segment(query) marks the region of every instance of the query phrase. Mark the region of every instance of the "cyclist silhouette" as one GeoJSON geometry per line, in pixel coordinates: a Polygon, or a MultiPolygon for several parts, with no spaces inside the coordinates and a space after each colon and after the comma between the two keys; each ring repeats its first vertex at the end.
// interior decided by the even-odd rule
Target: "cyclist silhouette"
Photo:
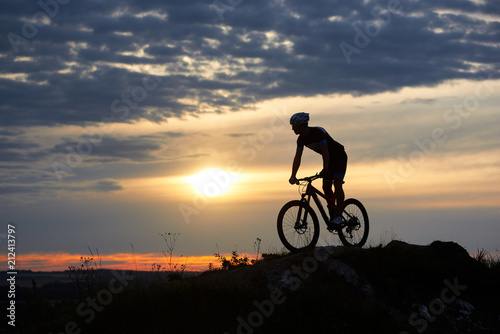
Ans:
{"type": "Polygon", "coordinates": [[[309,114],[303,112],[294,114],[291,118],[290,122],[292,129],[298,137],[296,153],[293,161],[292,172],[289,182],[294,185],[297,181],[296,175],[300,166],[303,149],[305,146],[322,155],[323,161],[323,169],[320,174],[323,179],[323,183],[322,187],[325,195],[332,200],[334,195],[332,188],[332,181],[335,188],[336,199],[337,203],[337,212],[329,204],[330,221],[335,224],[342,223],[341,212],[342,214],[345,195],[342,187],[347,165],[347,155],[342,145],[333,139],[323,127],[309,127],[309,114]]]}

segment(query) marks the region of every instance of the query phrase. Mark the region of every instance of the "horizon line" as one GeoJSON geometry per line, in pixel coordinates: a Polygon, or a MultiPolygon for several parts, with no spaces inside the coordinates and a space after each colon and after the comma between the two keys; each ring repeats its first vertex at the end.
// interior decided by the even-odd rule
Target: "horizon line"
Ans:
{"type": "MultiPolygon", "coordinates": [[[[17,271],[48,272],[56,271],[61,272],[70,270],[70,267],[82,267],[86,259],[88,262],[88,266],[96,269],[117,270],[148,271],[152,271],[154,265],[160,265],[160,271],[180,271],[183,264],[187,267],[182,271],[193,272],[207,271],[210,263],[217,267],[220,261],[213,255],[192,255],[188,256],[180,255],[172,255],[171,260],[169,255],[154,253],[122,253],[90,255],[86,254],[61,252],[51,252],[45,253],[35,252],[16,256],[16,266],[15,270],[9,269],[5,263],[1,268],[2,271],[17,271]]],[[[250,259],[255,258],[257,254],[238,253],[239,258],[246,256],[250,259]]],[[[232,253],[220,253],[227,258],[231,258],[232,253]]]]}

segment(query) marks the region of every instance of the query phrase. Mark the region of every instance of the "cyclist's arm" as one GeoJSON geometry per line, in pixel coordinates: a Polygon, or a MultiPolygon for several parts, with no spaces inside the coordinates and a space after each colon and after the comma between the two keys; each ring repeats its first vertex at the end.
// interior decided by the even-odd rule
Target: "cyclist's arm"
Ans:
{"type": "Polygon", "coordinates": [[[329,160],[330,160],[328,147],[326,141],[324,143],[323,141],[320,145],[321,154],[323,158],[323,169],[327,170],[329,166],[329,160]]]}
{"type": "Polygon", "coordinates": [[[296,177],[296,173],[297,173],[300,166],[303,149],[302,148],[298,148],[295,155],[292,166],[292,172],[291,177],[296,177]]]}

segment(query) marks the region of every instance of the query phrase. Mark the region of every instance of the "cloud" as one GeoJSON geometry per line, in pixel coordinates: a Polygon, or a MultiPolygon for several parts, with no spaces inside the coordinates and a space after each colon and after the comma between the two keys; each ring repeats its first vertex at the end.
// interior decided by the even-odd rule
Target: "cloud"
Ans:
{"type": "Polygon", "coordinates": [[[399,103],[404,105],[409,104],[424,104],[431,105],[435,103],[436,101],[436,99],[430,98],[425,99],[421,98],[415,98],[411,99],[406,99],[399,103]]]}
{"type": "Polygon", "coordinates": [[[76,192],[84,192],[88,191],[93,192],[110,192],[122,190],[122,186],[114,180],[100,180],[85,184],[79,184],[75,183],[69,184],[64,184],[48,182],[28,185],[20,183],[4,184],[0,184],[0,195],[23,194],[33,196],[52,194],[55,192],[63,191],[76,192]]]}
{"type": "Polygon", "coordinates": [[[161,148],[161,144],[158,140],[148,139],[147,136],[143,137],[139,136],[135,137],[119,138],[107,136],[98,144],[93,144],[88,141],[66,141],[56,145],[48,151],[52,153],[65,155],[69,152],[76,152],[81,146],[81,150],[86,154],[80,154],[81,160],[87,157],[111,159],[110,161],[119,161],[124,160],[140,162],[159,160],[153,153],[161,148]]]}
{"type": "Polygon", "coordinates": [[[136,137],[139,139],[163,139],[176,138],[180,138],[185,136],[188,135],[184,133],[179,131],[166,131],[164,132],[160,132],[148,135],[144,135],[136,137]]]}
{"type": "Polygon", "coordinates": [[[18,140],[13,140],[6,138],[0,137],[0,160],[2,163],[9,162],[31,162],[36,161],[39,157],[41,153],[37,150],[41,147],[36,143],[20,139],[18,140]]]}
{"type": "Polygon", "coordinates": [[[254,135],[253,133],[229,133],[231,134],[226,134],[226,136],[233,137],[233,138],[237,138],[246,137],[254,135]]]}
{"type": "Polygon", "coordinates": [[[269,99],[293,96],[313,96],[323,94],[348,94],[359,95],[398,90],[404,87],[430,86],[454,79],[480,80],[490,75],[498,79],[499,5],[493,1],[478,3],[474,1],[425,1],[401,3],[395,0],[355,2],[342,0],[307,3],[295,0],[281,1],[245,1],[228,9],[221,16],[212,3],[201,1],[186,2],[131,1],[88,1],[83,5],[77,2],[60,5],[47,22],[35,21],[34,14],[45,11],[38,4],[27,1],[3,1],[0,7],[0,35],[8,37],[0,39],[0,95],[0,120],[1,124],[23,126],[95,123],[107,118],[115,122],[130,122],[143,118],[157,122],[173,117],[210,112],[231,112],[253,107],[255,103],[269,99]],[[349,44],[354,51],[347,57],[340,46],[349,44]],[[390,3],[399,5],[388,11],[390,3]]]}
{"type": "Polygon", "coordinates": [[[60,191],[80,192],[84,191],[105,192],[121,190],[121,185],[106,180],[156,175],[161,176],[176,170],[184,170],[189,161],[209,156],[210,154],[196,151],[184,152],[186,137],[196,137],[199,133],[187,133],[180,131],[160,131],[142,135],[133,136],[105,134],[101,136],[93,135],[89,137],[80,134],[71,138],[47,134],[43,135],[0,129],[2,135],[12,135],[7,137],[0,137],[0,194],[22,194],[32,196],[60,191]],[[88,182],[95,182],[90,185],[82,185],[88,182]]]}
{"type": "Polygon", "coordinates": [[[119,185],[116,181],[110,180],[101,180],[96,182],[95,182],[91,185],[90,189],[94,191],[101,192],[111,192],[121,190],[123,189],[121,185],[119,185]]]}
{"type": "Polygon", "coordinates": [[[24,131],[20,129],[4,128],[0,128],[0,136],[4,136],[7,137],[12,136],[16,136],[20,135],[24,133],[24,131]]]}

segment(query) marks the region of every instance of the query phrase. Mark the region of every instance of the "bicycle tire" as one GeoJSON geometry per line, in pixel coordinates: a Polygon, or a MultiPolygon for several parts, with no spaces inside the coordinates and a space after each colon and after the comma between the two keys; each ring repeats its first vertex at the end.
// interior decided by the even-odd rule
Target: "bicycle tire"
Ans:
{"type": "Polygon", "coordinates": [[[351,198],[344,201],[344,211],[350,214],[354,218],[350,218],[345,213],[343,216],[347,223],[347,226],[341,229],[338,233],[340,239],[343,245],[349,247],[362,247],[366,243],[369,232],[369,221],[367,212],[361,202],[355,199],[351,198]]]}
{"type": "Polygon", "coordinates": [[[295,200],[287,203],[283,206],[278,215],[277,222],[278,235],[284,246],[291,252],[298,252],[313,249],[318,242],[320,229],[317,216],[313,209],[306,203],[299,200],[295,200]],[[296,226],[297,218],[299,211],[302,217],[307,213],[306,226],[302,225],[304,224],[303,218],[301,218],[302,223],[301,226],[296,226]]]}

